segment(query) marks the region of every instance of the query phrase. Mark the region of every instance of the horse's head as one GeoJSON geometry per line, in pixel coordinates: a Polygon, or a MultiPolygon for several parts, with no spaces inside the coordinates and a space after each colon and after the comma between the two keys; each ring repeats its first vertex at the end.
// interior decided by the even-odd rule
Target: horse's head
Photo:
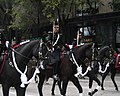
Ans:
{"type": "Polygon", "coordinates": [[[99,51],[98,58],[99,60],[103,60],[105,58],[111,59],[113,57],[114,53],[114,52],[113,48],[112,48],[108,46],[106,46],[102,47],[99,51]]]}
{"type": "Polygon", "coordinates": [[[48,63],[48,59],[51,52],[52,51],[51,46],[51,45],[45,42],[42,42],[40,46],[39,53],[39,59],[38,63],[39,61],[38,65],[46,65],[44,64],[48,63]]]}
{"type": "Polygon", "coordinates": [[[32,53],[32,54],[36,59],[40,59],[42,55],[42,47],[43,43],[41,39],[40,42],[38,39],[35,43],[35,44],[32,50],[33,50],[32,53]]]}
{"type": "Polygon", "coordinates": [[[50,46],[48,46],[50,45],[44,42],[42,42],[40,46],[40,50],[39,51],[40,55],[40,59],[46,59],[44,58],[48,57],[49,53],[51,50],[50,46]]]}

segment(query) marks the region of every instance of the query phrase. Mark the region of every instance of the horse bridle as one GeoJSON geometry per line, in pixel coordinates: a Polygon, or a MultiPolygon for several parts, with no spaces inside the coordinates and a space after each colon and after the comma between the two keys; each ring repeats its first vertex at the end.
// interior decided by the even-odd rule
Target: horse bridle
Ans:
{"type": "MultiPolygon", "coordinates": [[[[42,41],[41,48],[42,48],[42,46],[44,43],[47,49],[47,51],[44,56],[43,56],[42,52],[38,53],[40,54],[40,59],[46,59],[48,57],[46,57],[49,53],[49,52],[53,51],[43,42],[42,41]]],[[[44,49],[42,49],[42,50],[43,50],[44,49]]]]}

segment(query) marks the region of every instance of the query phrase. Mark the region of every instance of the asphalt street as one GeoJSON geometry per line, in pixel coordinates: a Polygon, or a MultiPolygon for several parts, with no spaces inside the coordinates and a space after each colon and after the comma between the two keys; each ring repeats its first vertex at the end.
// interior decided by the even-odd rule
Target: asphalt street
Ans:
{"type": "MultiPolygon", "coordinates": [[[[120,96],[120,91],[117,91],[116,91],[110,78],[110,76],[107,76],[107,77],[104,84],[105,89],[104,91],[100,90],[98,90],[100,91],[93,96],[120,96]]],[[[26,94],[25,96],[39,96],[37,88],[37,83],[36,85],[35,81],[32,81],[29,85],[27,89],[26,94]]],[[[69,82],[67,90],[66,96],[79,96],[77,88],[71,83],[73,82],[69,82]]],[[[51,96],[52,78],[51,80],[51,77],[48,82],[50,84],[44,84],[43,90],[44,96],[51,96]]],[[[83,92],[83,96],[88,96],[88,79],[86,76],[85,79],[79,79],[80,83],[83,88],[84,94],[83,92]]],[[[117,74],[116,78],[115,79],[118,85],[119,90],[120,90],[120,74],[117,74]]],[[[10,96],[16,96],[16,93],[13,87],[12,89],[11,87],[10,92],[10,96]]],[[[54,96],[61,96],[57,85],[56,84],[55,94],[57,94],[54,96]]],[[[2,94],[2,90],[0,85],[0,96],[4,96],[2,94]]],[[[96,83],[94,81],[93,88],[97,87],[96,86],[96,83]]],[[[101,80],[101,78],[99,75],[99,79],[101,80]]]]}

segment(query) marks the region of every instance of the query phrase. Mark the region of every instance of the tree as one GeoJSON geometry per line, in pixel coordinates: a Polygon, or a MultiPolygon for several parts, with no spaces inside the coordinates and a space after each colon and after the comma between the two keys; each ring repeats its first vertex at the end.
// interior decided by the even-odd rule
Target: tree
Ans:
{"type": "Polygon", "coordinates": [[[9,26],[12,20],[12,18],[11,14],[12,10],[10,9],[12,9],[12,5],[14,0],[0,0],[0,28],[4,29],[5,30],[4,33],[4,38],[11,39],[9,36],[10,34],[9,29],[10,31],[9,26]]]}
{"type": "Polygon", "coordinates": [[[37,16],[36,7],[34,6],[33,5],[31,1],[29,0],[15,0],[15,1],[14,5],[13,3],[12,14],[13,19],[12,26],[10,27],[17,28],[24,30],[27,30],[32,24],[36,24],[38,21],[37,20],[37,16]]]}
{"type": "Polygon", "coordinates": [[[109,4],[112,6],[114,12],[115,11],[120,11],[120,0],[111,0],[113,1],[109,4]]]}
{"type": "Polygon", "coordinates": [[[38,34],[40,30],[39,29],[40,26],[42,26],[42,23],[47,22],[47,18],[46,20],[45,16],[43,16],[42,11],[42,7],[41,0],[15,0],[15,3],[13,4],[12,13],[13,21],[11,26],[9,27],[13,27],[11,28],[22,30],[24,33],[25,36],[25,33],[29,35],[30,35],[31,31],[33,32],[31,33],[34,33],[35,38],[38,34]]]}
{"type": "MultiPolygon", "coordinates": [[[[68,18],[75,17],[76,15],[76,9],[80,8],[79,6],[84,3],[85,6],[85,2],[86,4],[88,0],[14,0],[14,3],[12,7],[12,16],[13,20],[10,27],[14,28],[18,28],[24,30],[30,29],[31,26],[37,24],[41,24],[41,22],[45,22],[49,20],[51,22],[52,22],[58,18],[59,18],[60,21],[64,21],[66,19],[70,19],[68,18]],[[45,18],[46,17],[48,18],[45,18]]],[[[97,0],[93,0],[91,1],[95,1],[97,0]]]]}
{"type": "MultiPolygon", "coordinates": [[[[69,31],[65,28],[67,28],[66,22],[65,21],[70,18],[75,17],[76,17],[76,12],[77,14],[76,10],[79,10],[82,14],[84,9],[85,10],[88,12],[86,13],[93,14],[93,12],[96,12],[92,9],[97,9],[97,6],[98,0],[42,0],[43,5],[44,3],[44,8],[43,12],[45,16],[47,16],[48,19],[52,22],[56,20],[58,18],[60,24],[60,28],[61,32],[65,35],[63,35],[64,37],[63,36],[64,41],[66,41],[65,38],[66,40],[65,36],[69,33],[66,33],[69,31]]],[[[79,12],[78,14],[80,14],[79,12]]],[[[73,32],[74,34],[74,31],[73,32]]]]}

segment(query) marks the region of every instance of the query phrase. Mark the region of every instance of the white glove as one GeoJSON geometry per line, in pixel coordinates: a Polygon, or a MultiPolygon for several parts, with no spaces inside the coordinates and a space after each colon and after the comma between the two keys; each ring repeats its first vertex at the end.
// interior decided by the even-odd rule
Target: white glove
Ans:
{"type": "Polygon", "coordinates": [[[8,49],[9,46],[9,41],[5,41],[7,42],[5,44],[8,49]]]}
{"type": "Polygon", "coordinates": [[[88,70],[91,71],[92,70],[90,66],[88,66],[88,70]]]}

